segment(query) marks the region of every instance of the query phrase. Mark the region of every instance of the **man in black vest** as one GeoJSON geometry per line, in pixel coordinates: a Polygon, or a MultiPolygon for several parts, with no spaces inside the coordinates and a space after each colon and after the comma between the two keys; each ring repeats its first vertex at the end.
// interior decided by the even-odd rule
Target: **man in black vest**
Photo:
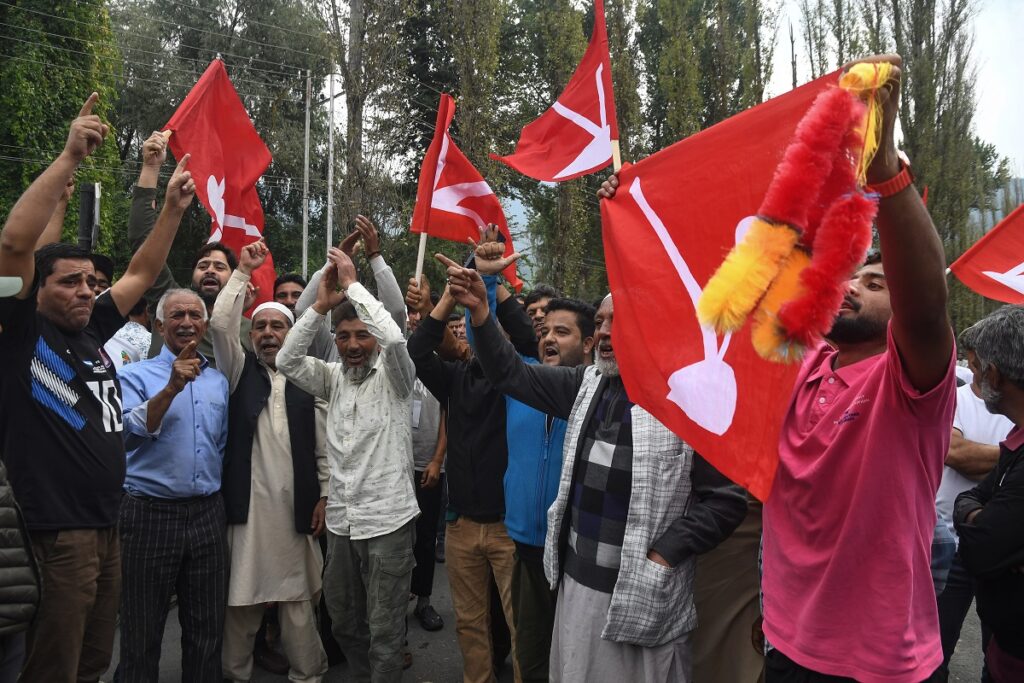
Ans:
{"type": "Polygon", "coordinates": [[[256,352],[245,351],[239,340],[239,328],[250,274],[263,263],[269,252],[262,240],[243,248],[240,263],[216,300],[209,325],[220,370],[228,377],[230,389],[228,437],[221,488],[227,513],[231,566],[222,661],[225,680],[248,681],[252,672],[254,640],[267,603],[277,603],[283,647],[290,665],[290,680],[320,681],[327,670],[327,660],[317,631],[314,607],[321,591],[322,555],[314,538],[323,533],[328,477],[325,436],[326,403],[297,388],[276,370],[276,356],[294,322],[290,309],[276,302],[261,304],[252,315],[251,343],[256,352]]]}

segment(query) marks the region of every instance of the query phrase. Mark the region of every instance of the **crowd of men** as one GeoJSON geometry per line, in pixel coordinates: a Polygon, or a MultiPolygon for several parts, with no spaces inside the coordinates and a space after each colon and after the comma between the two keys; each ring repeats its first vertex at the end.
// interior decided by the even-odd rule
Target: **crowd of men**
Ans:
{"type": "MultiPolygon", "coordinates": [[[[484,229],[467,267],[438,255],[448,278],[437,292],[423,276],[402,289],[384,258],[376,228],[364,216],[308,282],[290,273],[276,280],[272,301],[255,306],[251,277],[269,255],[262,240],[234,252],[216,241],[199,249],[188,287],[178,286],[165,264],[179,224],[196,191],[184,156],[172,173],[160,209],[155,194],[167,138],[148,138],[127,224],[134,255],[118,279],[110,260],[57,240],[76,167],[105,139],[108,129],[93,112],[95,93],[72,123],[64,151],[18,199],[0,235],[0,346],[8,362],[0,383],[0,558],[0,681],[98,681],[112,662],[115,628],[120,624],[117,682],[157,682],[165,623],[175,602],[182,633],[182,681],[247,681],[276,634],[278,669],[293,681],[322,681],[339,645],[351,681],[399,681],[410,657],[405,647],[409,610],[428,632],[445,628],[431,601],[436,558],[446,562],[465,683],[488,683],[509,656],[516,681],[622,681],[919,683],[945,680],[964,617],[975,599],[984,631],[983,680],[1007,683],[1024,679],[1024,309],[1005,306],[960,334],[961,368],[947,314],[943,245],[912,184],[879,192],[879,247],[854,274],[827,342],[808,353],[788,402],[773,493],[763,508],[630,397],[616,362],[613,297],[592,304],[539,285],[521,299],[499,279],[510,262],[493,228],[484,229]]],[[[884,134],[867,182],[878,187],[905,172],[893,142],[899,69],[884,90],[884,134]]],[[[614,198],[619,182],[613,174],[598,194],[614,198]]]]}

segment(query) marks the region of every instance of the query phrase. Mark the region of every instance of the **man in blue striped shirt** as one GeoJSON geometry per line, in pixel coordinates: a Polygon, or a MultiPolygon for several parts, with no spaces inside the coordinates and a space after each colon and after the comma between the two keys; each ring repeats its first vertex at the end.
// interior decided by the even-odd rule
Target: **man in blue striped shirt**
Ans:
{"type": "Polygon", "coordinates": [[[119,373],[123,394],[124,434],[127,451],[127,473],[119,523],[122,547],[122,577],[120,682],[125,683],[157,680],[161,640],[172,594],[177,591],[182,632],[182,667],[184,680],[208,682],[221,681],[221,649],[226,600],[228,565],[225,510],[220,493],[223,458],[227,435],[228,380],[195,350],[207,329],[207,307],[193,290],[175,289],[164,293],[157,306],[157,328],[165,342],[157,357],[127,366],[119,373]]]}

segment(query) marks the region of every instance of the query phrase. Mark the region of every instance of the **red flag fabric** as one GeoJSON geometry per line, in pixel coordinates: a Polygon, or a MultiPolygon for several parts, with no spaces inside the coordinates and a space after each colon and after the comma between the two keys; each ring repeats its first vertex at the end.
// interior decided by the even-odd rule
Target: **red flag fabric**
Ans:
{"type": "Polygon", "coordinates": [[[608,43],[603,5],[603,0],[594,0],[594,26],[588,47],[567,86],[551,108],[540,117],[523,128],[515,152],[508,156],[490,155],[523,174],[541,181],[565,181],[592,173],[608,166],[612,161],[612,140],[619,139],[614,101],[608,43]]]}
{"type": "MultiPolygon", "coordinates": [[[[209,66],[163,129],[173,131],[168,143],[175,156],[180,159],[186,153],[191,154],[189,169],[195,181],[197,196],[212,218],[210,241],[221,241],[238,255],[244,246],[261,238],[264,226],[264,215],[255,185],[272,160],[271,154],[257,132],[228,76],[222,61],[216,58],[209,66]]],[[[268,256],[263,265],[253,273],[251,282],[259,291],[256,304],[272,300],[275,275],[272,257],[268,256]]]]}
{"type": "Polygon", "coordinates": [[[971,290],[985,297],[1010,304],[1024,304],[1024,203],[1018,207],[965,252],[950,266],[950,270],[971,290]]]}
{"type": "MultiPolygon", "coordinates": [[[[478,171],[450,138],[448,130],[455,114],[455,102],[449,94],[442,94],[437,117],[434,136],[424,158],[418,182],[418,192],[410,231],[467,244],[469,239],[479,240],[478,228],[495,223],[505,238],[505,256],[514,253],[512,238],[499,200],[478,171]]],[[[514,262],[503,271],[505,278],[519,291],[522,287],[514,262]]]]}
{"type": "Polygon", "coordinates": [[[763,198],[775,170],[802,116],[822,89],[838,81],[834,73],[764,103],[679,142],[621,171],[615,199],[601,201],[604,248],[614,306],[613,346],[630,399],[645,408],[724,474],[763,501],[770,491],[778,461],[778,437],[798,366],[766,362],[753,350],[749,329],[721,336],[697,323],[696,307],[702,288],[746,229],[763,198]]]}

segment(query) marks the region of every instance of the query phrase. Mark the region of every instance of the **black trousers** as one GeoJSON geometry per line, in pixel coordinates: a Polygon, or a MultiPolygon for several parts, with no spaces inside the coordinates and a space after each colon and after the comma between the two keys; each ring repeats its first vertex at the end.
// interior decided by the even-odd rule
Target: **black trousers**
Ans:
{"type": "Polygon", "coordinates": [[[431,597],[435,570],[435,547],[437,540],[437,527],[441,509],[443,487],[445,483],[445,475],[441,474],[439,482],[433,488],[425,489],[418,485],[422,477],[422,471],[416,471],[415,476],[417,500],[421,513],[416,522],[416,530],[414,546],[414,556],[417,564],[412,573],[411,592],[418,597],[431,597]]]}
{"type": "MultiPolygon", "coordinates": [[[[855,679],[819,673],[801,666],[793,661],[775,648],[767,654],[765,661],[765,683],[856,683],[855,679]]],[[[944,675],[937,671],[921,683],[938,683],[945,680],[944,675]]]]}
{"type": "Polygon", "coordinates": [[[178,596],[178,616],[182,634],[182,681],[192,683],[221,683],[222,679],[221,655],[229,568],[225,512],[222,497],[218,493],[207,497],[178,500],[166,500],[125,495],[122,500],[119,522],[123,581],[121,605],[121,631],[119,677],[120,683],[154,683],[158,682],[161,645],[172,592],[178,596]]]}
{"type": "Polygon", "coordinates": [[[515,625],[516,655],[519,661],[520,673],[524,683],[544,683],[549,680],[549,661],[556,606],[557,593],[552,591],[546,578],[543,563],[543,547],[527,545],[516,542],[516,551],[511,590],[515,625]]]}
{"type": "MultiPolygon", "coordinates": [[[[942,670],[948,672],[948,666],[959,640],[963,623],[974,599],[974,581],[957,554],[953,560],[944,589],[937,599],[941,639],[944,659],[942,670]]],[[[985,623],[981,622],[982,648],[982,661],[978,662],[982,671],[980,680],[985,683],[991,680],[987,673],[984,660],[984,654],[991,635],[985,623]]]]}

